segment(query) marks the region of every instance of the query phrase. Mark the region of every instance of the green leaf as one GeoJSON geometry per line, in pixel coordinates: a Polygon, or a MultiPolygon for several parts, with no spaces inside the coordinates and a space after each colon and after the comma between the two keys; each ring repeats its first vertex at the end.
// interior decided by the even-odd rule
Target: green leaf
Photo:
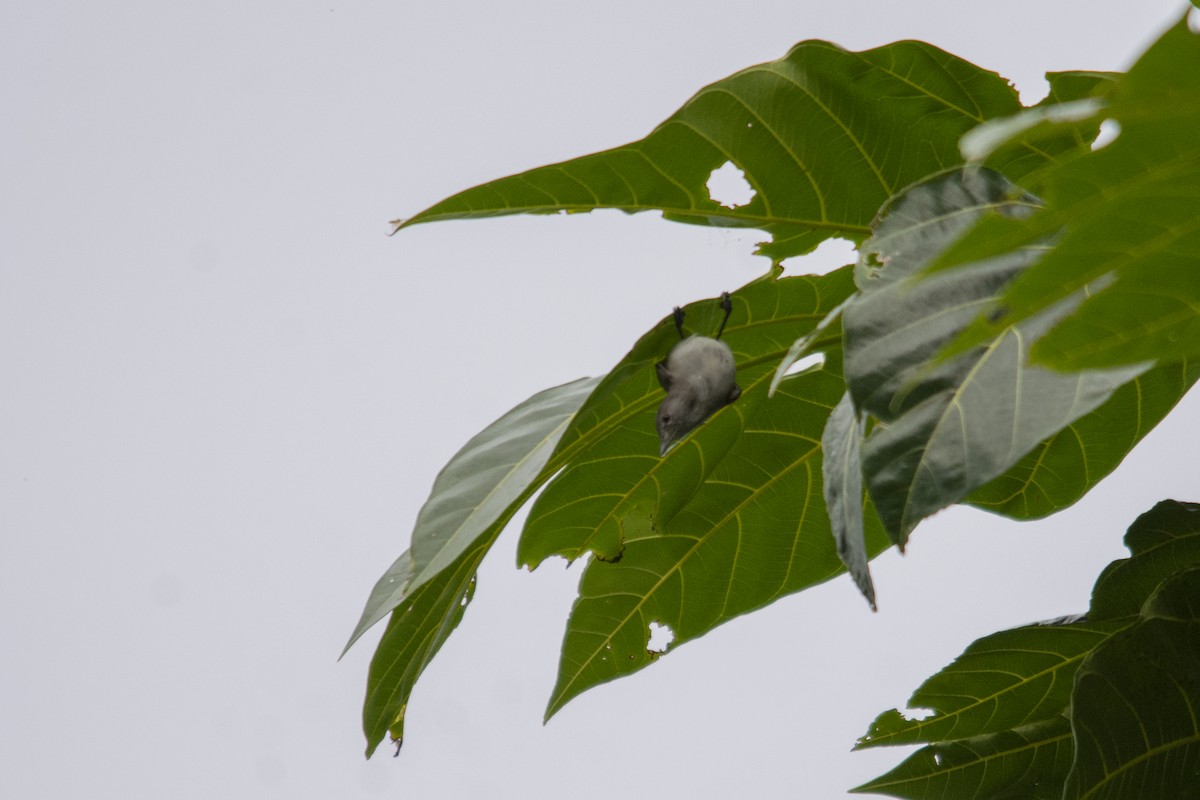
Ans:
{"type": "MultiPolygon", "coordinates": [[[[742,397],[717,413],[680,445],[660,459],[653,416],[663,394],[654,377],[654,366],[677,340],[671,320],[665,319],[643,338],[593,392],[564,435],[559,449],[573,454],[567,467],[549,484],[532,508],[517,552],[522,563],[534,566],[554,554],[573,559],[592,551],[599,557],[587,565],[565,638],[560,673],[546,716],[589,687],[644,667],[662,654],[648,650],[651,622],[671,628],[676,647],[729,619],[840,573],[820,492],[820,436],[827,416],[844,390],[836,332],[821,338],[826,368],[784,379],[774,399],[766,397],[777,363],[793,340],[810,332],[854,291],[850,267],[822,276],[766,277],[731,294],[734,308],[724,335],[736,358],[742,397]]],[[[685,308],[687,332],[712,333],[720,322],[720,305],[713,299],[685,308]]],[[[867,553],[876,554],[886,543],[873,512],[867,512],[867,553]]]]}
{"type": "Polygon", "coordinates": [[[402,603],[409,594],[407,587],[413,571],[413,564],[411,550],[405,550],[376,582],[371,591],[363,611],[357,624],[342,652],[342,657],[366,631],[402,603]]]}
{"type": "MultiPolygon", "coordinates": [[[[1064,103],[1092,97],[1106,97],[1123,73],[1107,71],[1080,70],[1048,72],[1045,76],[1049,85],[1048,97],[1036,106],[1043,107],[1056,103],[1064,103]]],[[[1090,142],[1089,138],[1082,142],[1090,142]]]]}
{"type": "Polygon", "coordinates": [[[830,519],[838,555],[873,611],[877,610],[874,586],[869,572],[863,513],[864,497],[860,448],[866,424],[854,407],[851,395],[847,392],[830,415],[822,435],[823,467],[823,495],[830,519]]]}
{"type": "Polygon", "coordinates": [[[984,120],[1017,112],[1021,107],[1013,89],[1004,79],[923,42],[904,41],[856,54],[824,41],[806,41],[795,46],[784,59],[749,68],[704,88],[644,139],[603,152],[531,170],[466,190],[398,223],[399,227],[430,221],[527,213],[576,212],[615,207],[631,213],[659,208],[667,219],[710,226],[760,228],[774,239],[760,250],[777,261],[806,252],[833,235],[861,241],[878,207],[899,189],[935,171],[961,163],[957,147],[959,136],[984,120]],[[713,170],[732,162],[744,175],[756,194],[748,204],[730,208],[711,199],[706,184],[713,170]]]}
{"type": "MultiPolygon", "coordinates": [[[[1139,609],[1161,608],[1148,598],[1172,576],[1200,569],[1200,505],[1165,500],[1138,518],[1125,535],[1132,556],[1111,563],[1097,579],[1088,616],[1057,620],[996,633],[974,642],[957,660],[925,682],[910,699],[908,707],[923,714],[886,711],[875,720],[857,747],[934,742],[889,774],[863,787],[904,797],[947,796],[948,779],[970,781],[977,756],[998,745],[1005,730],[1025,738],[1031,728],[1071,718],[1071,709],[1078,707],[1085,669],[1101,653],[1132,635],[1145,623],[1139,620],[1139,609]],[[962,763],[968,770],[966,779],[947,775],[941,768],[948,763],[962,763]]],[[[987,766],[987,777],[996,791],[967,797],[1026,797],[1016,787],[1028,787],[1028,763],[1001,760],[987,766]]],[[[1051,778],[1036,771],[1039,787],[1035,796],[1060,797],[1067,771],[1058,769],[1051,778]]],[[[1200,689],[1195,659],[1189,669],[1178,674],[1200,689]]],[[[1115,704],[1106,700],[1093,716],[1099,725],[1115,704]]],[[[1180,638],[1200,639],[1190,628],[1173,632],[1180,638]]],[[[1138,797],[1167,796],[1147,791],[1138,797]]],[[[1193,605],[1200,591],[1190,595],[1193,605]]]]}
{"type": "Polygon", "coordinates": [[[394,611],[372,659],[368,674],[367,690],[363,711],[363,728],[367,740],[366,757],[370,757],[386,735],[390,735],[398,748],[403,741],[405,716],[408,698],[417,679],[459,623],[473,595],[476,571],[491,545],[491,540],[480,542],[462,554],[450,567],[434,576],[406,597],[402,606],[394,611]]]}
{"type": "Polygon", "coordinates": [[[1003,474],[968,495],[966,503],[1017,519],[1037,519],[1072,505],[1114,469],[1143,437],[1163,419],[1200,376],[1200,362],[1191,361],[1156,367],[1118,388],[1108,400],[1095,410],[1079,418],[1034,448],[1003,474]]]}
{"type": "Polygon", "coordinates": [[[1128,529],[1125,540],[1132,556],[1110,563],[1097,580],[1087,618],[1065,619],[1007,630],[976,640],[956,661],[923,683],[908,702],[909,709],[927,709],[927,715],[906,715],[895,709],[881,714],[857,745],[863,747],[943,741],[992,733],[1064,713],[1070,702],[1073,678],[1082,659],[1099,644],[1133,624],[1143,603],[1162,582],[1182,569],[1200,565],[1200,505],[1165,500],[1140,516],[1128,529]]]}
{"type": "Polygon", "coordinates": [[[972,162],[984,162],[1003,146],[1030,136],[1032,132],[1056,133],[1062,123],[1096,120],[1098,129],[1098,114],[1105,107],[1097,98],[1086,98],[1071,102],[1031,108],[1013,116],[990,120],[971,130],[960,140],[960,148],[965,159],[972,162]]]}
{"type": "MultiPolygon", "coordinates": [[[[518,548],[518,561],[532,568],[554,554],[573,560],[589,551],[606,560],[620,556],[629,530],[639,535],[664,526],[692,497],[742,433],[748,400],[744,398],[718,412],[680,445],[661,458],[654,423],[656,408],[665,396],[655,377],[655,366],[678,340],[672,318],[660,321],[601,382],[572,421],[559,446],[574,453],[565,469],[549,484],[531,508],[518,548]]],[[[851,269],[844,268],[824,276],[778,277],[778,271],[731,293],[733,311],[723,337],[735,354],[739,382],[745,387],[773,369],[790,340],[809,331],[853,291],[851,269]]],[[[717,300],[707,300],[685,307],[685,333],[714,334],[722,314],[717,300]]],[[[840,338],[832,336],[822,342],[835,347],[840,338]]]]}
{"type": "Polygon", "coordinates": [[[559,387],[540,392],[514,408],[471,440],[449,462],[436,479],[430,497],[419,513],[413,536],[413,575],[409,584],[414,588],[443,570],[496,522],[537,481],[571,418],[598,383],[598,379],[581,379],[559,387]]]}
{"type": "Polygon", "coordinates": [[[435,481],[430,496],[418,514],[410,548],[377,581],[343,654],[365,631],[401,604],[419,587],[441,573],[482,539],[494,539],[506,522],[545,477],[545,466],[572,416],[598,383],[598,379],[582,379],[538,393],[517,406],[470,440],[445,466],[435,481]]]}
{"type": "Polygon", "coordinates": [[[1064,779],[1071,766],[1073,744],[1069,720],[1059,716],[1008,731],[922,748],[889,773],[851,790],[855,793],[882,793],[893,797],[920,800],[927,798],[952,798],[956,800],[1059,800],[1064,779]]]}
{"type": "Polygon", "coordinates": [[[1026,365],[1028,345],[1070,308],[1064,303],[1017,327],[1002,329],[987,345],[939,362],[933,359],[989,303],[1038,256],[1036,247],[1012,252],[971,267],[930,275],[919,274],[930,260],[984,214],[1025,215],[1034,202],[996,172],[974,169],[949,173],[913,187],[887,206],[872,238],[864,247],[856,276],[863,293],[844,310],[846,380],[857,406],[880,420],[863,445],[863,465],[869,489],[890,535],[903,547],[911,530],[925,517],[967,496],[970,492],[1001,475],[1044,440],[1105,402],[1115,389],[1144,371],[1146,366],[1066,375],[1026,365]]]}
{"type": "Polygon", "coordinates": [[[1113,561],[1101,574],[1093,591],[1090,617],[1095,620],[1133,617],[1164,579],[1177,572],[1200,564],[1200,504],[1164,500],[1138,518],[1127,531],[1124,541],[1132,554],[1130,558],[1113,561]]]}
{"type": "Polygon", "coordinates": [[[1200,568],[1193,568],[1166,581],[1146,603],[1140,623],[1097,648],[1080,668],[1072,701],[1072,722],[1077,754],[1062,797],[1072,800],[1111,800],[1134,797],[1162,800],[1192,800],[1200,783],[1200,568]]]}
{"type": "MultiPolygon", "coordinates": [[[[766,397],[773,370],[764,362],[753,378],[738,370],[744,390],[740,399],[717,415],[745,414],[744,431],[683,508],[667,521],[635,532],[627,530],[622,555],[614,563],[593,559],[586,566],[565,635],[558,679],[547,709],[547,718],[585,689],[644,668],[663,654],[649,649],[651,623],[667,627],[674,634],[673,647],[692,640],[727,620],[842,573],[820,491],[821,433],[827,416],[844,391],[844,382],[834,370],[837,352],[828,353],[824,368],[785,380],[773,398],[766,397]]],[[[874,556],[887,542],[873,513],[867,513],[867,552],[874,556]]],[[[775,358],[782,354],[792,336],[780,337],[775,358]]]]}
{"type": "Polygon", "coordinates": [[[988,120],[966,134],[960,142],[960,149],[966,161],[983,163],[1033,191],[1039,190],[1040,184],[1036,173],[1087,151],[1099,132],[1104,97],[1112,88],[1118,76],[1113,73],[1081,72],[1047,73],[1050,90],[1047,97],[1035,106],[1012,116],[988,120]]]}
{"type": "Polygon", "coordinates": [[[548,461],[570,418],[599,381],[584,379],[537,393],[498,419],[464,446],[440,473],[418,518],[412,545],[377,582],[347,647],[389,611],[393,615],[372,659],[363,714],[368,758],[389,731],[396,742],[402,741],[405,710],[413,684],[459,622],[473,592],[477,567],[513,513],[557,467],[548,461]]]}
{"type": "Polygon", "coordinates": [[[985,340],[997,329],[1030,318],[1072,294],[1088,289],[1089,297],[1033,347],[1034,360],[1061,369],[1084,369],[1153,360],[1179,360],[1200,354],[1200,134],[1200,40],[1182,20],[1154,44],[1112,90],[1108,116],[1119,125],[1120,133],[1111,144],[1047,170],[1040,181],[1047,209],[1026,220],[988,218],[933,265],[936,270],[977,262],[1058,232],[1057,245],[1008,289],[999,303],[955,345],[957,350],[985,340]]]}
{"type": "Polygon", "coordinates": [[[974,642],[954,662],[923,683],[908,702],[909,709],[926,709],[926,715],[905,715],[896,709],[880,714],[857,744],[858,748],[956,740],[994,733],[1061,716],[1069,706],[1075,673],[1083,659],[1094,647],[1131,623],[1130,619],[1098,623],[1074,619],[1021,627],[989,635],[974,642]]]}

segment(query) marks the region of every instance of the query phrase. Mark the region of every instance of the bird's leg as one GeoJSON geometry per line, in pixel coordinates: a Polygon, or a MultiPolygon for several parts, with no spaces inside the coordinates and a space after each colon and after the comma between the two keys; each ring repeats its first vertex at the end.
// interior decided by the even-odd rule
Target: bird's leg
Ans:
{"type": "Polygon", "coordinates": [[[715,338],[719,340],[723,332],[725,326],[731,314],[732,308],[731,300],[728,292],[723,292],[721,297],[720,304],[725,313],[722,321],[715,338]]]}
{"type": "Polygon", "coordinates": [[[681,307],[676,306],[673,310],[674,323],[681,340],[685,338],[683,330],[683,322],[685,317],[685,313],[681,307]]]}

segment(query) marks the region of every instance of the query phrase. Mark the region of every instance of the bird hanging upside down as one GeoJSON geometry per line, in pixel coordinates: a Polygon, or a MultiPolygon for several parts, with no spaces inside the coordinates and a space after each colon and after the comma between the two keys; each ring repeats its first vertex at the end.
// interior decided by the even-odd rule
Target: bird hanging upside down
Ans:
{"type": "Polygon", "coordinates": [[[674,310],[675,324],[681,340],[671,351],[667,358],[656,365],[658,380],[667,393],[657,412],[656,426],[660,441],[660,455],[665,455],[670,448],[719,409],[737,399],[742,392],[736,381],[736,365],[731,349],[720,338],[732,309],[728,292],[722,294],[721,303],[725,315],[715,337],[696,335],[684,338],[683,329],[684,312],[678,306],[674,310]]]}

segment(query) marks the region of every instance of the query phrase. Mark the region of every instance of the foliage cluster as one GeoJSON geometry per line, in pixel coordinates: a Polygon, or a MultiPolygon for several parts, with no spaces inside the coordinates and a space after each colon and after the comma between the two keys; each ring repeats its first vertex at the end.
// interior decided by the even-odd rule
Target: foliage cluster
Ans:
{"type": "MultiPolygon", "coordinates": [[[[725,339],[735,352],[742,395],[661,458],[652,417],[662,396],[653,369],[677,336],[669,317],[655,324],[607,375],[545,390],[510,411],[465,445],[438,477],[407,550],[378,582],[350,642],[390,615],[370,669],[364,716],[369,755],[387,735],[400,742],[409,692],[469,605],[479,564],[512,515],[541,487],[517,546],[520,562],[533,568],[550,556],[586,559],[546,717],[584,690],[652,665],[651,624],[671,628],[674,648],[739,615],[848,571],[873,604],[868,559],[907,538],[922,519],[951,504],[967,503],[1019,520],[1046,516],[1077,501],[1124,458],[1200,376],[1200,38],[1181,19],[1124,74],[1053,73],[1047,99],[1026,109],[1007,80],[925,43],[906,41],[855,54],[823,41],[803,41],[781,60],[749,68],[703,89],[641,141],[495,181],[460,193],[397,225],[508,214],[657,209],[670,221],[764,230],[771,271],[736,291],[725,339]],[[859,262],[824,275],[784,275],[781,263],[832,236],[856,242],[859,262]],[[754,194],[744,205],[721,205],[705,188],[709,175],[729,162],[740,169],[754,194]],[[814,352],[823,356],[814,367],[792,369],[814,352]],[[1104,126],[1118,131],[1114,139],[1096,143],[1104,126]]],[[[901,797],[1191,797],[1200,776],[1200,506],[1166,500],[1134,522],[1126,535],[1131,554],[1099,576],[1088,613],[985,636],[917,690],[910,706],[929,710],[920,720],[889,710],[874,722],[858,745],[925,744],[896,769],[860,788],[901,797]]],[[[685,308],[691,331],[715,330],[720,309],[712,299],[685,308]]]]}

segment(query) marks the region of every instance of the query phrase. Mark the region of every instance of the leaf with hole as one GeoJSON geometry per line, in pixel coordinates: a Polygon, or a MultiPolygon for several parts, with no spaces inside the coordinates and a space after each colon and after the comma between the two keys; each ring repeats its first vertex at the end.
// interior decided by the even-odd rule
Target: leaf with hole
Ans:
{"type": "Polygon", "coordinates": [[[1071,766],[1072,740],[1069,720],[1059,716],[1007,731],[923,747],[890,772],[850,791],[857,793],[879,793],[908,800],[927,800],[931,798],[951,798],[964,800],[1059,800],[1064,780],[1071,766]]]}
{"type": "MultiPolygon", "coordinates": [[[[1022,109],[1013,87],[1003,78],[922,42],[906,41],[855,53],[821,40],[800,42],[781,60],[750,67],[704,88],[643,139],[610,150],[531,170],[465,190],[397,223],[399,227],[432,221],[526,213],[578,212],[613,207],[630,213],[660,209],[666,219],[709,226],[759,228],[773,237],[759,251],[777,261],[810,251],[827,237],[862,240],[877,210],[891,195],[931,173],[962,163],[957,144],[963,134],[985,120],[1012,115],[1022,109]],[[754,194],[747,203],[730,207],[711,198],[707,184],[712,174],[728,164],[740,169],[754,194]]],[[[1053,159],[1073,142],[1018,146],[994,166],[1028,169],[1053,159]]]]}
{"type": "MultiPolygon", "coordinates": [[[[861,788],[907,797],[944,796],[950,786],[964,787],[979,776],[979,760],[1003,744],[1028,739],[1032,762],[1004,755],[984,772],[993,790],[963,796],[1006,798],[1024,796],[1032,769],[1037,777],[1036,796],[1061,797],[1071,761],[1045,773],[1035,764],[1051,751],[1031,731],[1057,730],[1053,742],[1072,751],[1071,725],[1082,707],[1084,724],[1092,727],[1094,741],[1080,744],[1075,753],[1092,747],[1091,762],[1079,768],[1081,785],[1108,787],[1093,796],[1112,796],[1120,774],[1138,774],[1142,761],[1157,759],[1167,752],[1195,753],[1196,742],[1188,739],[1189,685],[1200,690],[1200,676],[1186,655],[1199,638],[1191,621],[1155,622],[1157,633],[1141,633],[1149,615],[1157,619],[1171,616],[1163,611],[1182,599],[1195,603],[1195,576],[1200,575],[1200,505],[1165,500],[1138,517],[1125,536],[1132,555],[1109,565],[1096,581],[1089,614],[999,632],[973,642],[958,659],[925,682],[909,700],[909,709],[924,709],[924,715],[888,710],[876,719],[857,747],[930,743],[895,770],[861,788]],[[1118,687],[1135,674],[1172,706],[1167,712],[1144,709],[1146,691],[1118,687]],[[1139,723],[1159,736],[1162,752],[1155,751],[1136,728],[1139,723]],[[1137,660],[1137,653],[1157,650],[1158,672],[1137,660]],[[1174,584],[1179,575],[1192,575],[1190,599],[1174,584]],[[1175,733],[1163,733],[1165,726],[1147,723],[1162,713],[1175,733]]],[[[1174,756],[1157,762],[1158,775],[1147,778],[1147,786],[1155,785],[1174,756]]],[[[1146,796],[1170,796],[1150,791],[1146,796]]]]}
{"type": "MultiPolygon", "coordinates": [[[[594,559],[587,564],[565,634],[558,679],[547,710],[548,717],[585,689],[644,668],[660,656],[648,648],[650,622],[665,625],[676,635],[672,647],[678,647],[734,617],[842,573],[822,498],[820,438],[826,419],[845,389],[841,377],[830,367],[838,361],[831,356],[825,368],[786,380],[772,399],[766,396],[773,368],[765,358],[753,374],[738,374],[744,390],[740,399],[713,417],[738,415],[742,433],[705,476],[688,501],[674,516],[637,529],[626,528],[621,558],[610,562],[594,559]]],[[[866,545],[868,557],[879,552],[887,543],[872,509],[867,508],[866,545]]],[[[781,337],[774,358],[779,357],[792,337],[781,337]]],[[[694,444],[703,451],[706,439],[697,436],[694,444]]]]}
{"type": "Polygon", "coordinates": [[[1116,73],[1073,71],[1046,74],[1050,89],[1046,98],[1036,105],[1012,116],[988,120],[963,136],[959,147],[968,162],[977,162],[1003,172],[1006,177],[1033,191],[1041,189],[1040,175],[1054,166],[1087,152],[1100,131],[1105,98],[1119,77],[1116,73]]]}
{"type": "Polygon", "coordinates": [[[988,217],[932,265],[932,270],[956,269],[1021,248],[1054,234],[1057,245],[1006,290],[952,347],[952,353],[988,340],[997,331],[1038,315],[1062,300],[1086,289],[1087,299],[1066,315],[1033,347],[1033,360],[1056,368],[1074,370],[1136,363],[1148,360],[1171,361],[1200,356],[1200,135],[1200,41],[1183,19],[1154,44],[1112,88],[1106,116],[1120,128],[1117,137],[1106,146],[1049,168],[1038,180],[1047,208],[1027,219],[988,217]]]}

